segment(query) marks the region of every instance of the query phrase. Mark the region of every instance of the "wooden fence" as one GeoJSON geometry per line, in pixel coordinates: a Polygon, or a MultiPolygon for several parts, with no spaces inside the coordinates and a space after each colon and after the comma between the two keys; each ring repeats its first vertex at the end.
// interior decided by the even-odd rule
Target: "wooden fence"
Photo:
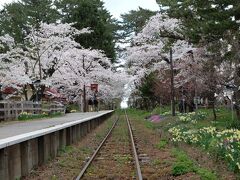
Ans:
{"type": "Polygon", "coordinates": [[[65,113],[65,107],[55,103],[48,104],[44,104],[44,105],[39,102],[25,101],[0,101],[0,121],[5,121],[17,119],[20,113],[25,112],[31,113],[34,114],[40,114],[44,112],[48,113],[49,114],[59,112],[65,113]]]}

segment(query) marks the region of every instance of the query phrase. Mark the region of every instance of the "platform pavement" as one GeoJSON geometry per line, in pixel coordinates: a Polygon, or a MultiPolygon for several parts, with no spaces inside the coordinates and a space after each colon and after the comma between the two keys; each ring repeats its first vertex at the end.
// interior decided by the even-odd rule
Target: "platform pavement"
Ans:
{"type": "Polygon", "coordinates": [[[76,121],[93,116],[106,112],[104,111],[98,111],[100,112],[96,112],[76,113],[70,113],[60,117],[51,118],[47,119],[34,120],[28,121],[17,121],[6,123],[0,123],[0,140],[3,139],[14,136],[31,132],[47,128],[52,127],[66,123],[76,121]]]}

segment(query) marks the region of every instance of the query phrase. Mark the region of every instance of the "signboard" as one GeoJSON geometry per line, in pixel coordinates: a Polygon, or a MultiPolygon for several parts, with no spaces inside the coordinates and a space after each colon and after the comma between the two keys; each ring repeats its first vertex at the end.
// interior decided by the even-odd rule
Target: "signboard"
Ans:
{"type": "Polygon", "coordinates": [[[91,88],[92,91],[98,91],[98,84],[91,84],[90,88],[91,88]]]}

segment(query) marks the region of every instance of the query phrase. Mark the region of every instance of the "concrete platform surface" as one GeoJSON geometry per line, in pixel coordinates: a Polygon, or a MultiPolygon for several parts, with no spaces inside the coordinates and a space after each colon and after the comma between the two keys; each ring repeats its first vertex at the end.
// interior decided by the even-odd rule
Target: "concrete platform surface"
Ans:
{"type": "Polygon", "coordinates": [[[43,129],[45,129],[72,122],[77,121],[81,121],[82,118],[84,122],[84,119],[88,118],[107,113],[108,111],[101,111],[97,112],[77,113],[73,113],[67,114],[61,117],[57,117],[48,119],[44,119],[27,121],[17,121],[6,123],[0,124],[0,142],[2,138],[3,139],[31,132],[43,129]]]}

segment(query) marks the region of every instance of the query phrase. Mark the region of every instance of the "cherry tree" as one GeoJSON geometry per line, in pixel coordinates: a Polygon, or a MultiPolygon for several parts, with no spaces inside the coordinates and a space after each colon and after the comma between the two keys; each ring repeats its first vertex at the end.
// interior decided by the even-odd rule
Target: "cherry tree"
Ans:
{"type": "MultiPolygon", "coordinates": [[[[99,83],[103,90],[101,94],[106,98],[113,97],[119,90],[119,83],[121,87],[123,81],[118,81],[116,89],[114,83],[119,76],[123,76],[125,75],[113,71],[111,66],[110,59],[107,58],[104,53],[99,50],[93,49],[85,49],[78,43],[74,42],[74,36],[85,33],[91,33],[91,30],[87,29],[78,30],[72,27],[71,24],[46,24],[42,23],[38,29],[33,28],[30,34],[26,38],[27,43],[23,46],[20,45],[12,49],[1,55],[1,61],[6,60],[6,70],[4,74],[4,80],[5,84],[13,86],[13,85],[17,85],[19,90],[24,90],[24,89],[28,83],[36,94],[39,87],[42,94],[46,86],[53,86],[59,88],[67,95],[79,96],[83,90],[84,85],[88,85],[93,82],[99,83]],[[36,80],[39,83],[37,88],[36,80]]],[[[119,95],[122,94],[120,90],[119,95]]]]}
{"type": "Polygon", "coordinates": [[[97,50],[83,49],[73,49],[68,51],[69,55],[67,55],[66,60],[64,65],[60,67],[52,77],[52,81],[55,86],[64,90],[65,95],[72,96],[76,99],[83,94],[83,90],[84,86],[87,87],[87,95],[90,96],[92,92],[89,88],[90,84],[95,83],[99,84],[99,91],[100,99],[105,100],[115,98],[120,98],[120,94],[117,97],[117,92],[121,94],[123,90],[125,76],[123,73],[117,72],[112,71],[112,65],[107,57],[102,52],[97,50]],[[122,76],[121,81],[119,81],[118,76],[122,76]],[[120,85],[122,88],[117,87],[120,85]]]}
{"type": "MultiPolygon", "coordinates": [[[[159,13],[151,18],[140,33],[135,36],[132,43],[127,52],[128,54],[127,63],[128,71],[132,76],[132,82],[134,82],[135,87],[141,85],[142,79],[151,72],[157,72],[159,83],[156,83],[156,88],[160,85],[168,85],[170,81],[168,75],[170,70],[169,61],[170,63],[169,52],[171,48],[173,53],[172,55],[173,67],[175,75],[174,81],[174,85],[178,93],[183,88],[188,89],[190,95],[188,99],[192,101],[193,97],[199,95],[210,88],[208,87],[206,82],[209,82],[206,76],[206,65],[209,59],[208,55],[208,50],[204,47],[194,47],[188,40],[184,38],[183,33],[184,28],[179,20],[171,18],[164,14],[159,13]]],[[[218,78],[220,82],[220,77],[218,77],[218,78]]],[[[177,95],[181,97],[181,94],[177,95]]]]}
{"type": "MultiPolygon", "coordinates": [[[[181,29],[181,25],[180,21],[176,19],[172,19],[165,15],[160,13],[150,18],[149,22],[147,23],[141,32],[134,37],[131,47],[128,48],[128,53],[127,66],[129,67],[129,71],[132,76],[133,74],[135,78],[134,82],[140,82],[141,78],[153,71],[159,70],[157,71],[166,70],[170,68],[167,62],[169,55],[169,48],[171,47],[173,51],[173,60],[174,62],[182,58],[185,54],[193,49],[192,45],[185,41],[180,33],[181,29]]],[[[161,77],[161,73],[159,76],[161,77]]]]}

